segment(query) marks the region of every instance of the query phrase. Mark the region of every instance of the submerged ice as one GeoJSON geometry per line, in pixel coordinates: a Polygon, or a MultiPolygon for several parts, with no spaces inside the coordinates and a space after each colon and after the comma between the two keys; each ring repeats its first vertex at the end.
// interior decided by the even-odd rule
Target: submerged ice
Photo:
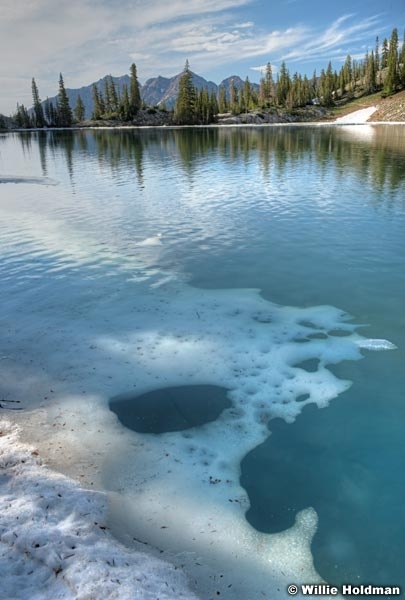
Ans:
{"type": "MultiPolygon", "coordinates": [[[[285,584],[293,580],[320,581],[313,567],[310,545],[318,521],[311,507],[299,513],[292,529],[273,535],[259,533],[245,520],[249,499],[238,478],[242,458],[269,435],[268,422],[278,416],[291,423],[307,404],[312,403],[322,408],[351,384],[335,377],[327,365],[361,358],[361,347],[380,345],[359,335],[346,314],[330,306],[299,308],[278,306],[262,298],[257,290],[202,290],[180,283],[167,283],[154,290],[128,281],[111,294],[99,285],[86,291],[74,311],[58,297],[59,305],[52,296],[31,295],[37,316],[27,324],[17,310],[18,322],[9,328],[2,372],[6,397],[41,398],[42,410],[36,406],[25,422],[32,438],[52,462],[89,484],[110,491],[110,525],[117,536],[130,545],[136,539],[160,549],[172,562],[185,568],[197,593],[228,598],[284,597],[285,584]],[[152,434],[126,430],[109,409],[109,398],[125,393],[127,400],[177,386],[216,386],[227,389],[227,402],[213,422],[195,422],[190,429],[152,434]],[[19,348],[36,344],[36,354],[19,355],[19,348]],[[60,323],[60,314],[64,311],[71,316],[60,323]],[[227,576],[212,578],[219,570],[227,576]]],[[[185,401],[194,402],[192,394],[185,401]]]]}

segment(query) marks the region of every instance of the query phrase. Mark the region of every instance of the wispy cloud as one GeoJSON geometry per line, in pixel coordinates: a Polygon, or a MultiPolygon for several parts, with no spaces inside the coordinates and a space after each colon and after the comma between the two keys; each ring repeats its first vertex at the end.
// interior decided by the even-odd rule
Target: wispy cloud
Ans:
{"type": "Polygon", "coordinates": [[[182,69],[186,57],[190,60],[192,69],[208,77],[214,69],[245,75],[250,62],[253,70],[261,71],[261,65],[269,61],[276,66],[283,60],[297,64],[309,61],[344,56],[351,47],[353,55],[359,52],[361,44],[370,43],[371,36],[378,32],[380,16],[364,18],[346,13],[324,27],[298,23],[286,28],[266,27],[264,21],[255,19],[255,0],[118,0],[112,3],[107,0],[2,0],[0,15],[0,56],[11,58],[2,61],[0,69],[0,112],[10,112],[15,106],[16,99],[30,105],[30,77],[35,76],[43,98],[56,92],[59,71],[63,72],[68,87],[78,87],[98,79],[107,73],[120,74],[127,72],[130,62],[135,61],[142,80],[157,74],[172,75],[182,69]]]}
{"type": "Polygon", "coordinates": [[[359,19],[354,13],[341,16],[323,31],[313,31],[307,39],[303,39],[299,47],[294,47],[288,53],[283,54],[282,59],[286,61],[291,60],[302,62],[310,60],[314,58],[332,60],[342,53],[342,47],[346,46],[348,51],[359,43],[366,40],[369,44],[372,40],[372,36],[378,34],[381,26],[381,15],[376,15],[363,19],[359,19]]]}
{"type": "MultiPolygon", "coordinates": [[[[263,75],[265,74],[267,66],[267,62],[266,64],[258,66],[250,67],[250,70],[256,71],[261,73],[263,75]]],[[[271,67],[272,73],[273,75],[278,72],[278,67],[272,64],[271,67]]]]}

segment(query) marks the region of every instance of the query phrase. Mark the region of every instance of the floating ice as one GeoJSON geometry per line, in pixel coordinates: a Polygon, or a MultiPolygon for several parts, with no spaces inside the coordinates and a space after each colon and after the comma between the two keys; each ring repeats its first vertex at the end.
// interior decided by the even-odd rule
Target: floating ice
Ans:
{"type": "Polygon", "coordinates": [[[160,233],[155,236],[149,237],[144,240],[137,243],[137,246],[144,247],[154,246],[158,246],[162,245],[161,235],[160,233]]]}
{"type": "Polygon", "coordinates": [[[383,339],[361,339],[356,341],[357,344],[360,348],[375,351],[392,350],[397,348],[397,346],[387,340],[383,339]]]}
{"type": "Polygon", "coordinates": [[[0,183],[18,183],[33,184],[44,185],[48,186],[51,185],[53,186],[58,185],[59,182],[55,180],[48,177],[22,176],[0,176],[0,183]]]}

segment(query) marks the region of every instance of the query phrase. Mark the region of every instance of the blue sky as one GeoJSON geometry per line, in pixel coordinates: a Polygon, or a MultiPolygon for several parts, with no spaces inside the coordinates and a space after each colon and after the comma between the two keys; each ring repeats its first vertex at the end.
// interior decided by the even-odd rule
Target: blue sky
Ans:
{"type": "Polygon", "coordinates": [[[66,87],[78,87],[88,84],[107,74],[121,75],[127,72],[131,62],[136,62],[141,83],[155,75],[171,76],[181,71],[187,57],[193,71],[218,83],[233,73],[258,82],[264,65],[270,60],[275,72],[283,59],[292,73],[297,71],[311,75],[315,68],[319,71],[330,59],[335,68],[339,69],[347,54],[360,57],[373,48],[376,35],[389,37],[393,27],[398,27],[401,41],[405,24],[405,0],[342,0],[333,4],[324,0],[111,0],[1,0],[0,19],[0,54],[3,59],[0,66],[0,113],[9,114],[15,109],[16,100],[31,106],[31,78],[35,76],[42,100],[56,93],[59,71],[63,71],[66,87]]]}

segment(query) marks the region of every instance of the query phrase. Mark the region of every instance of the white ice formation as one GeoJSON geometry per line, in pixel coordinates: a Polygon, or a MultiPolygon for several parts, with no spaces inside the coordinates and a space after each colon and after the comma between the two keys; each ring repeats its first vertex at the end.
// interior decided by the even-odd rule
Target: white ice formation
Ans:
{"type": "Polygon", "coordinates": [[[341,310],[328,306],[301,308],[277,306],[262,298],[257,290],[201,290],[178,282],[147,290],[135,283],[124,283],[111,291],[107,281],[104,294],[101,285],[86,289],[85,299],[80,290],[69,289],[68,305],[60,294],[55,298],[33,290],[31,298],[37,317],[25,325],[20,311],[16,311],[16,324],[11,323],[4,342],[8,352],[2,363],[4,387],[10,398],[43,398],[43,408],[19,417],[26,433],[51,463],[99,489],[109,490],[110,504],[109,524],[120,539],[131,545],[135,538],[159,549],[190,576],[192,588],[201,598],[218,596],[228,599],[284,598],[287,582],[321,581],[313,567],[310,543],[316,530],[317,516],[310,507],[298,514],[294,527],[280,534],[270,535],[253,530],[244,517],[250,502],[239,482],[240,460],[267,437],[269,419],[278,416],[291,423],[306,404],[313,403],[322,408],[351,385],[337,378],[327,367],[345,360],[361,359],[361,348],[386,349],[387,341],[367,340],[356,333],[355,326],[341,310]],[[223,411],[216,421],[185,431],[155,435],[135,433],[124,428],[108,408],[108,399],[120,393],[140,393],[169,386],[205,383],[227,387],[233,406],[223,411]],[[21,355],[20,348],[36,347],[36,354],[21,355]]]}
{"type": "Polygon", "coordinates": [[[111,534],[106,526],[107,514],[107,500],[105,494],[86,490],[70,479],[41,466],[41,460],[36,449],[20,442],[17,428],[3,419],[0,424],[0,592],[2,600],[108,599],[131,600],[173,600],[180,597],[189,600],[196,598],[188,587],[184,574],[168,563],[145,553],[125,548],[111,534]]]}

